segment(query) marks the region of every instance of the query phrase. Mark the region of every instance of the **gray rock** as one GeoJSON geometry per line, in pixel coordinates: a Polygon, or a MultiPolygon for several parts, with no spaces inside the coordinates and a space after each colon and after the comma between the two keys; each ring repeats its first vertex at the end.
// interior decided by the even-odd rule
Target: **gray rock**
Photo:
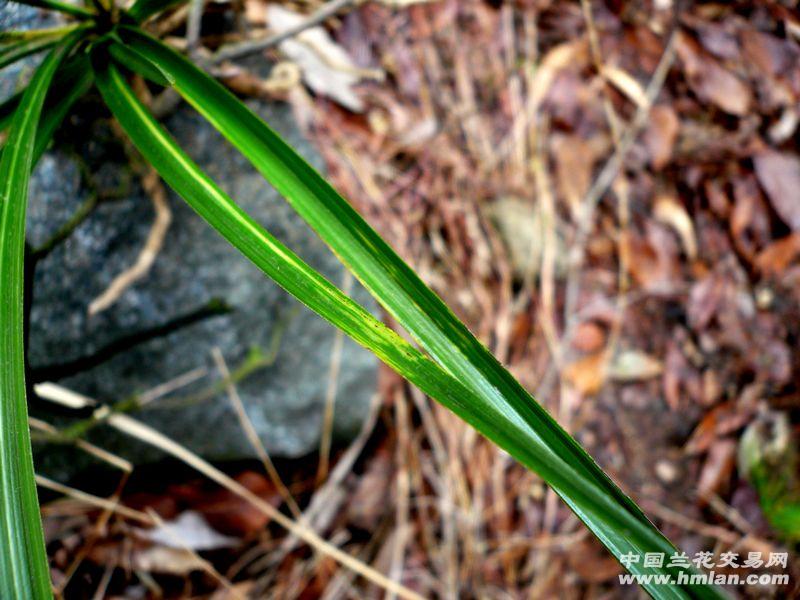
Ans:
{"type": "MultiPolygon", "coordinates": [[[[105,402],[119,401],[205,365],[210,375],[138,412],[136,416],[211,461],[255,457],[224,394],[199,402],[185,399],[209,389],[218,378],[210,358],[211,349],[218,346],[232,371],[243,364],[254,347],[267,354],[274,341],[280,342],[275,361],[242,379],[237,386],[248,414],[267,449],[274,455],[293,457],[315,450],[319,438],[335,329],[293,299],[246,260],[172,192],[169,199],[173,218],[164,246],[148,276],[131,287],[110,309],[90,317],[86,308],[118,273],[133,263],[150,229],[154,213],[105,121],[94,119],[95,105],[88,106],[58,136],[76,151],[70,154],[61,143],[43,157],[33,174],[28,215],[28,243],[35,248],[43,244],[88,196],[75,154],[89,166],[100,189],[122,188],[122,198],[103,201],[66,241],[36,264],[28,352],[32,374],[53,376],[55,367],[98,353],[125,336],[165,324],[220,298],[233,309],[232,313],[209,317],[111,356],[95,367],[61,379],[59,383],[105,402]]],[[[288,205],[225,140],[188,107],[182,106],[165,124],[186,150],[248,213],[338,286],[346,273],[335,257],[288,205]]],[[[336,397],[334,434],[340,438],[349,437],[360,427],[376,385],[377,359],[346,338],[343,345],[336,397]]],[[[290,110],[282,104],[256,103],[250,104],[318,169],[322,160],[296,128],[290,110]]],[[[157,459],[160,455],[100,425],[89,433],[89,439],[138,463],[157,459]]],[[[37,445],[37,468],[62,477],[73,474],[83,463],[70,448],[37,445]]],[[[31,411],[61,426],[74,422],[37,404],[31,411]]],[[[376,307],[364,289],[355,284],[352,297],[375,313],[376,307]]]]}

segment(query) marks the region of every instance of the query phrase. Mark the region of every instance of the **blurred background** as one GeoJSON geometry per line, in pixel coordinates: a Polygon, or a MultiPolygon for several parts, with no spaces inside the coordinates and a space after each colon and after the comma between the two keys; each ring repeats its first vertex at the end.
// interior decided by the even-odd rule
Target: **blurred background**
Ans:
{"type": "MultiPolygon", "coordinates": [[[[793,2],[379,0],[311,2],[194,0],[148,23],[149,29],[217,76],[313,162],[682,551],[762,555],[788,553],[788,564],[737,572],[789,573],[790,584],[732,586],[735,598],[791,597],[797,593],[800,488],[797,437],[800,420],[800,154],[800,13],[793,2]]],[[[35,171],[28,230],[32,279],[29,355],[33,383],[54,382],[149,424],[212,463],[245,490],[210,479],[126,432],[91,419],[91,408],[65,408],[62,389],[38,388],[31,412],[54,584],[64,598],[359,598],[397,595],[338,564],[324,546],[302,543],[274,519],[276,511],[408,589],[430,598],[634,598],[644,593],[617,580],[622,569],[543,482],[260,277],[170,194],[122,138],[94,96],[86,98],[35,171]]],[[[134,81],[140,94],[190,152],[258,220],[378,315],[378,308],[268,186],[194,113],[168,92],[134,81]]],[[[38,11],[2,5],[4,26],[42,26],[38,11]]],[[[28,65],[0,75],[5,94],[31,75],[28,65]]]]}

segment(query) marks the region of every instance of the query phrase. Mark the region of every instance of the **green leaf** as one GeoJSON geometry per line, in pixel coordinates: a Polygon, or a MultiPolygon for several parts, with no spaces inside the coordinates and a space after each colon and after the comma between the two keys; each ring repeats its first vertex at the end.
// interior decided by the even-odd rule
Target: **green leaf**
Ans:
{"type": "Polygon", "coordinates": [[[24,30],[13,30],[0,32],[0,45],[8,44],[26,40],[31,40],[46,37],[62,37],[76,28],[75,24],[67,26],[24,30]]]}
{"type": "MultiPolygon", "coordinates": [[[[496,413],[511,413],[527,426],[538,443],[553,450],[563,464],[570,464],[583,478],[592,482],[636,520],[666,542],[633,502],[611,481],[586,453],[527,392],[360,216],[325,180],[259,118],[223,87],[174,51],[134,28],[121,28],[120,35],[129,45],[171,76],[176,90],[220,131],[293,206],[378,300],[444,368],[480,396],[489,400],[496,413]]],[[[630,550],[630,544],[620,537],[618,526],[602,519],[595,522],[585,520],[586,508],[577,504],[568,489],[561,489],[535,468],[617,558],[630,550]]]]}
{"type": "Polygon", "coordinates": [[[170,86],[172,83],[171,79],[157,66],[143,57],[138,53],[131,50],[123,44],[113,41],[108,46],[109,53],[118,65],[140,74],[146,79],[158,85],[166,87],[170,86]]]}
{"type": "MultiPolygon", "coordinates": [[[[172,76],[177,90],[229,138],[275,185],[373,292],[424,345],[440,365],[436,365],[341,294],[335,287],[311,271],[258,226],[208,180],[141,107],[114,70],[97,76],[101,93],[138,148],[176,190],[229,241],[291,293],[373,352],[429,395],[441,402],[546,480],[617,557],[628,552],[674,552],[674,548],[612,483],[567,434],[526,394],[529,410],[517,410],[514,404],[512,379],[455,317],[322,178],[229,93],[170,50],[141,34],[128,32],[124,36],[134,49],[172,76]],[[269,263],[278,257],[288,261],[285,266],[269,263]],[[311,283],[299,283],[291,278],[302,276],[311,283]]],[[[692,589],[650,586],[649,590],[660,597],[719,597],[715,588],[699,586],[692,589]]],[[[633,571],[644,574],[669,571],[634,565],[633,571]]]]}
{"type": "Polygon", "coordinates": [[[60,37],[55,35],[38,37],[30,39],[23,39],[17,40],[11,43],[4,44],[0,49],[0,68],[3,68],[25,57],[42,51],[52,47],[59,42],[60,37]]]}
{"type": "Polygon", "coordinates": [[[128,12],[129,16],[133,18],[136,22],[140,23],[145,21],[156,14],[174,6],[178,4],[181,4],[187,0],[136,0],[128,12]]]}
{"type": "MultiPolygon", "coordinates": [[[[37,131],[32,164],[35,165],[47,147],[55,131],[60,125],[76,101],[90,89],[93,79],[93,75],[87,56],[73,56],[64,63],[57,73],[52,84],[49,88],[37,131]]],[[[20,100],[24,94],[24,89],[10,98],[0,106],[0,132],[4,131],[10,124],[20,100]]]]}
{"type": "Polygon", "coordinates": [[[0,132],[4,132],[10,125],[13,119],[14,113],[21,99],[24,94],[24,90],[17,92],[11,96],[0,105],[0,132]]]}
{"type": "Polygon", "coordinates": [[[23,332],[23,274],[25,219],[29,177],[34,156],[37,126],[48,88],[58,67],[77,41],[77,34],[72,34],[51,52],[36,72],[19,103],[0,163],[0,288],[4,297],[0,307],[0,355],[2,359],[0,370],[0,549],[0,598],[51,598],[50,581],[34,480],[25,390],[23,332]]]}
{"type": "Polygon", "coordinates": [[[49,10],[53,10],[64,13],[79,19],[85,19],[95,17],[96,13],[82,6],[75,5],[57,0],[12,0],[17,3],[49,10]]]}

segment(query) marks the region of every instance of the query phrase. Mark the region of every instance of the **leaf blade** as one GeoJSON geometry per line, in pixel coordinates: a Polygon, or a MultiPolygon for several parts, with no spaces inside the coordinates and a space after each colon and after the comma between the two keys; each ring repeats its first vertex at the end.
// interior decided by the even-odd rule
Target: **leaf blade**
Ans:
{"type": "Polygon", "coordinates": [[[87,19],[96,16],[94,12],[84,7],[75,5],[57,0],[13,0],[14,2],[47,10],[53,10],[67,14],[79,19],[87,19]]]}
{"type": "Polygon", "coordinates": [[[41,112],[49,86],[58,67],[77,41],[77,34],[71,34],[46,57],[21,99],[13,120],[6,145],[0,161],[0,285],[5,299],[0,305],[0,353],[3,357],[3,367],[0,371],[0,518],[0,538],[4,550],[0,554],[0,597],[51,598],[50,581],[33,472],[33,466],[28,427],[24,368],[23,323],[23,269],[25,217],[29,177],[35,151],[36,133],[41,112]]]}
{"type": "Polygon", "coordinates": [[[140,23],[145,21],[159,12],[166,10],[178,4],[185,2],[187,0],[136,0],[127,13],[136,21],[140,23]]]}
{"type": "Polygon", "coordinates": [[[583,471],[645,524],[652,526],[635,504],[611,481],[585,452],[474,337],[452,312],[416,275],[329,184],[251,111],[225,89],[176,53],[143,33],[132,28],[120,28],[120,34],[131,46],[171,76],[178,92],[219,130],[289,202],[383,305],[437,361],[481,393],[494,398],[499,409],[509,403],[551,445],[580,464],[583,471]]]}
{"type": "MultiPolygon", "coordinates": [[[[143,109],[114,68],[101,68],[97,75],[98,86],[111,109],[137,147],[158,170],[170,186],[181,194],[193,208],[265,272],[296,297],[378,355],[385,362],[425,392],[455,412],[482,433],[510,452],[524,464],[540,473],[560,494],[565,495],[573,508],[585,521],[596,524],[611,515],[621,523],[634,541],[629,541],[613,527],[602,526],[599,531],[612,548],[647,551],[659,548],[670,551],[674,548],[648,523],[642,522],[600,489],[594,481],[575,471],[570,464],[553,452],[514,411],[497,409],[486,397],[461,383],[456,377],[428,359],[314,272],[254,223],[199,170],[143,109]],[[262,248],[265,244],[288,262],[268,264],[274,258],[262,248]],[[292,281],[289,272],[296,270],[307,279],[305,286],[292,281]]],[[[689,597],[682,589],[662,592],[661,597],[689,597]]]]}
{"type": "MultiPolygon", "coordinates": [[[[89,66],[87,57],[81,56],[68,59],[57,73],[46,97],[44,109],[40,118],[36,135],[36,140],[32,165],[36,164],[46,149],[55,132],[77,100],[88,92],[93,82],[93,74],[89,66]]],[[[0,106],[0,134],[7,129],[24,94],[24,89],[10,98],[0,106]]],[[[4,147],[0,144],[0,155],[4,147]]]]}

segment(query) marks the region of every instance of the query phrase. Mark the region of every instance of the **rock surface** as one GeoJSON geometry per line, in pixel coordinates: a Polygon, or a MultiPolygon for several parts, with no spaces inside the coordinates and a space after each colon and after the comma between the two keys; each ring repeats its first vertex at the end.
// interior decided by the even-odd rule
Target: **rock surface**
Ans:
{"type": "MultiPolygon", "coordinates": [[[[208,376],[137,413],[137,417],[212,461],[255,456],[224,393],[200,402],[185,397],[200,394],[219,380],[210,352],[218,346],[232,372],[244,364],[253,347],[266,355],[277,342],[276,360],[241,379],[237,387],[248,414],[267,449],[276,456],[298,456],[314,450],[318,444],[336,330],[285,293],[228,244],[172,192],[168,198],[173,217],[164,245],[149,274],[130,288],[109,310],[88,317],[87,307],[118,273],[133,263],[146,238],[154,216],[149,198],[144,194],[106,120],[97,118],[101,105],[88,102],[59,134],[55,149],[44,156],[32,175],[27,240],[34,249],[44,243],[90,195],[79,162],[87,166],[102,196],[117,188],[119,198],[103,201],[65,242],[36,264],[28,352],[32,374],[62,377],[55,367],[99,352],[121,338],[165,324],[220,299],[232,308],[232,313],[210,317],[124,350],[88,370],[60,379],[59,383],[108,403],[145,391],[200,366],[208,368],[208,376]]],[[[196,161],[254,218],[337,285],[341,285],[346,272],[323,243],[249,164],[192,110],[183,105],[164,124],[196,161]]],[[[336,391],[335,436],[349,436],[359,428],[376,386],[377,359],[345,337],[336,391]]],[[[255,102],[251,106],[319,169],[321,158],[299,132],[287,106],[255,102]]],[[[160,455],[101,426],[91,431],[89,439],[138,462],[153,460],[160,455]]],[[[75,473],[76,457],[71,449],[49,447],[38,453],[38,467],[57,474],[75,473]]],[[[352,296],[372,311],[376,309],[365,290],[356,285],[352,296]]],[[[62,425],[71,421],[47,415],[48,420],[62,425]]]]}

